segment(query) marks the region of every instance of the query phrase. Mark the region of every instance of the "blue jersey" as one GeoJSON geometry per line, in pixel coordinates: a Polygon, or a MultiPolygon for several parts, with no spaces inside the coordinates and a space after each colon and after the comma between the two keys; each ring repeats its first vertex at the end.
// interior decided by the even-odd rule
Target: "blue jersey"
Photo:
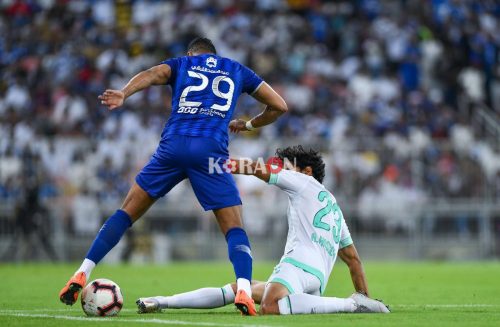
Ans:
{"type": "Polygon", "coordinates": [[[168,83],[172,88],[172,113],[162,133],[162,140],[172,135],[178,135],[213,138],[220,142],[228,143],[228,126],[238,99],[241,93],[251,94],[257,90],[263,81],[260,77],[247,67],[233,60],[210,54],[204,54],[196,56],[187,56],[165,60],[161,63],[171,67],[171,76],[168,83]]]}

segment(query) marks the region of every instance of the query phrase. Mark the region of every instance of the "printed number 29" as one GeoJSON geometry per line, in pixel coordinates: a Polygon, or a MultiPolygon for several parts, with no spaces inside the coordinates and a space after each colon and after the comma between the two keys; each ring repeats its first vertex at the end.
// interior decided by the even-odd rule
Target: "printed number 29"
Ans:
{"type": "MultiPolygon", "coordinates": [[[[220,98],[227,100],[226,105],[213,104],[210,108],[221,111],[227,111],[230,109],[232,101],[235,86],[231,78],[226,76],[220,75],[214,78],[211,88],[214,95],[220,98]],[[220,89],[220,82],[224,82],[228,84],[229,88],[227,92],[222,92],[220,89]]],[[[179,103],[179,107],[198,107],[202,105],[202,102],[194,101],[189,101],[186,99],[189,92],[193,92],[200,91],[204,90],[208,85],[209,81],[208,77],[200,73],[192,71],[188,71],[188,75],[193,78],[201,79],[201,85],[192,85],[188,86],[183,90],[181,94],[179,103]]]]}
{"type": "Polygon", "coordinates": [[[313,226],[324,230],[329,231],[332,229],[333,239],[335,243],[339,243],[341,235],[341,227],[343,215],[337,203],[333,204],[332,198],[329,193],[325,191],[321,191],[318,195],[318,200],[322,203],[327,201],[326,205],[315,214],[313,221],[313,226]],[[322,221],[326,216],[333,212],[333,223],[331,227],[326,223],[322,221]]]}

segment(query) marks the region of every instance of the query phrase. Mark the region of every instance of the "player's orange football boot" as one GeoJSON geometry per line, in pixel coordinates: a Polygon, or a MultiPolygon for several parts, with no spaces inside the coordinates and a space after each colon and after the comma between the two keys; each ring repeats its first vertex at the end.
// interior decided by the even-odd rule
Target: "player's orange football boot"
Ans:
{"type": "Polygon", "coordinates": [[[60,291],[59,295],[60,301],[68,305],[73,305],[77,301],[80,290],[86,285],[86,276],[84,272],[79,272],[72,277],[67,283],[64,288],[60,291]]]}
{"type": "Polygon", "coordinates": [[[256,316],[257,312],[255,307],[255,303],[253,299],[247,295],[247,293],[243,290],[238,290],[235,299],[234,303],[237,308],[241,311],[242,315],[256,316]]]}

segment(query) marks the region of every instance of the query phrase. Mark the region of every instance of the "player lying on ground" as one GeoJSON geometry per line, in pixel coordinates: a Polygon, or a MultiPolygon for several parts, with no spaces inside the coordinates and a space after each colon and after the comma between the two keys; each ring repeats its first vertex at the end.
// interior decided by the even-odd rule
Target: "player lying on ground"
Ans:
{"type": "Polygon", "coordinates": [[[224,162],[228,157],[228,127],[234,132],[245,131],[270,124],[287,110],[286,103],[275,91],[250,69],[237,62],[216,55],[216,49],[210,40],[198,37],[189,44],[187,56],[166,60],[159,65],[135,75],[122,90],[106,90],[98,99],[111,110],[120,107],[129,96],[152,85],[162,85],[169,84],[172,88],[172,113],[162,133],[159,146],[148,163],[137,176],[120,210],[116,211],[103,225],[80,267],[59,294],[60,301],[72,305],[77,300],[79,291],[84,287],[93,268],[118,242],[127,229],[146,212],[155,201],[169,192],[177,184],[188,177],[199,202],[205,210],[213,210],[220,228],[227,241],[229,257],[235,271],[237,287],[235,305],[245,314],[256,314],[251,292],[252,257],[248,237],[242,228],[240,196],[231,174],[226,171],[210,173],[209,162],[224,162]],[[230,121],[238,98],[242,93],[248,93],[267,106],[263,112],[249,121],[237,120],[230,121]]]}
{"type": "MultiPolygon", "coordinates": [[[[252,292],[254,301],[260,304],[260,314],[294,314],[358,312],[389,313],[388,308],[381,302],[370,298],[365,274],[359,257],[340,209],[335,198],[322,184],[325,172],[325,165],[319,153],[312,150],[306,151],[300,146],[296,146],[277,150],[276,154],[282,161],[294,163],[290,170],[282,170],[273,174],[269,166],[261,165],[243,160],[233,160],[233,173],[242,173],[256,176],[264,181],[277,186],[288,194],[289,202],[287,217],[289,229],[284,255],[266,283],[257,281],[252,283],[252,292]],[[320,297],[325,289],[337,256],[347,264],[356,292],[350,298],[320,297]]],[[[236,288],[234,284],[228,284],[221,288],[205,288],[186,293],[165,297],[161,296],[145,298],[140,298],[137,302],[139,313],[156,312],[164,308],[216,308],[234,302],[236,288]]]]}

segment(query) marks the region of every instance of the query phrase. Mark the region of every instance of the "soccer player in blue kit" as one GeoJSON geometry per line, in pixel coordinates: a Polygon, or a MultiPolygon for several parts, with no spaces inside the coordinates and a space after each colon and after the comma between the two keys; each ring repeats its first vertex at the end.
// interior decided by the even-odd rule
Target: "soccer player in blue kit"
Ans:
{"type": "Polygon", "coordinates": [[[227,241],[229,258],[235,271],[237,288],[235,306],[245,315],[256,315],[256,310],[251,291],[252,261],[250,242],[242,226],[240,197],[232,175],[224,170],[218,169],[209,170],[209,162],[224,162],[228,157],[228,128],[233,132],[247,131],[270,124],[288,110],[285,101],[253,71],[236,61],[216,55],[216,50],[212,42],[205,38],[196,38],[189,44],[187,56],[165,60],[160,64],[138,74],[131,79],[122,90],[106,90],[98,99],[111,110],[120,107],[129,96],[152,85],[170,85],[172,89],[172,113],[162,133],[158,148],[146,165],[137,176],[121,207],[103,225],[92,244],[82,264],[60,292],[59,297],[62,303],[73,305],[95,266],[119,241],[127,229],[146,212],[155,201],[169,192],[177,184],[188,177],[198,200],[205,210],[213,210],[219,226],[227,241]],[[264,111],[249,121],[238,119],[230,121],[238,98],[243,93],[247,93],[266,106],[264,111]]]}

